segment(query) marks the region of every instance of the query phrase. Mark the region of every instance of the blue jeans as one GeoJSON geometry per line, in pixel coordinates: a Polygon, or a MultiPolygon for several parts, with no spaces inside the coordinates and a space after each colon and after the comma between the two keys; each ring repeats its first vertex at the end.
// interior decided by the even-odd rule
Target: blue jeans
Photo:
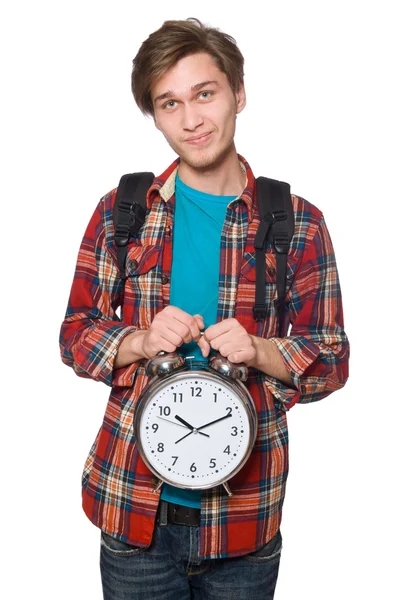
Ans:
{"type": "Polygon", "coordinates": [[[255,552],[241,557],[222,559],[199,560],[199,527],[167,523],[166,510],[161,510],[150,547],[145,550],[119,541],[102,532],[100,563],[104,600],[273,600],[278,573],[282,540],[280,532],[267,544],[255,552]]]}

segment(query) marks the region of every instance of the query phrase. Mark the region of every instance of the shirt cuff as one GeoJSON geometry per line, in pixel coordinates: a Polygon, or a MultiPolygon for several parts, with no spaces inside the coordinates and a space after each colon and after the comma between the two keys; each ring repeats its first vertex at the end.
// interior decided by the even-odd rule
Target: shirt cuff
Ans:
{"type": "Polygon", "coordinates": [[[283,359],[286,368],[296,389],[289,387],[278,379],[268,376],[265,377],[265,383],[270,391],[274,396],[288,410],[299,401],[301,401],[306,393],[306,386],[302,381],[304,372],[316,361],[320,353],[320,348],[313,342],[303,336],[293,336],[284,338],[269,338],[269,341],[276,345],[283,359]]]}
{"type": "Polygon", "coordinates": [[[135,379],[136,372],[142,361],[139,360],[125,367],[114,369],[113,373],[112,386],[117,387],[132,387],[135,379]]]}
{"type": "MultiPolygon", "coordinates": [[[[135,327],[118,323],[106,321],[89,329],[82,339],[78,349],[75,354],[75,362],[78,366],[78,370],[83,372],[93,379],[104,383],[110,386],[115,385],[114,380],[114,361],[121,343],[126,336],[136,331],[135,327]]],[[[128,371],[128,373],[119,373],[118,377],[122,381],[133,380],[133,374],[139,363],[135,363],[123,369],[119,369],[115,371],[128,371]]]]}

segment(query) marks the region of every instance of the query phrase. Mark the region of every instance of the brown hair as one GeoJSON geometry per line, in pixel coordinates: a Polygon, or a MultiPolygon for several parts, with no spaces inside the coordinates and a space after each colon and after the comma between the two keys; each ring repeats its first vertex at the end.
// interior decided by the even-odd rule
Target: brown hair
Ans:
{"type": "Polygon", "coordinates": [[[199,20],[190,18],[186,20],[175,20],[165,21],[161,28],[152,33],[142,44],[133,61],[133,67],[131,80],[132,86],[132,92],[136,103],[143,113],[151,116],[155,115],[151,97],[151,89],[155,81],[182,58],[196,53],[205,52],[211,55],[218,67],[226,76],[233,91],[237,93],[244,76],[244,59],[233,37],[222,32],[218,29],[203,25],[199,20]]]}

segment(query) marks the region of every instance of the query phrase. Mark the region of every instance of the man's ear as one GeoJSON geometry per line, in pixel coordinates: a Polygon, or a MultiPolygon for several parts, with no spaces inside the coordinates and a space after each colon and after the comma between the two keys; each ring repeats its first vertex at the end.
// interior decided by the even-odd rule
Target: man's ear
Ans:
{"type": "Polygon", "coordinates": [[[241,81],[239,90],[236,94],[236,114],[238,114],[243,110],[246,105],[246,96],[244,82],[245,81],[241,81]]]}

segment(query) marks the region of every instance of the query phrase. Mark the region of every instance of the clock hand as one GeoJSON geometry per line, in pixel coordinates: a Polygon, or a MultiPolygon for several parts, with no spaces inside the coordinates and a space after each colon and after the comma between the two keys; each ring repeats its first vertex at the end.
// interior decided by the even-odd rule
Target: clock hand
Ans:
{"type": "Polygon", "coordinates": [[[157,416],[157,418],[165,421],[171,423],[180,427],[186,428],[186,426],[179,423],[177,423],[171,420],[163,418],[164,417],[157,416]]]}
{"type": "MultiPolygon", "coordinates": [[[[191,434],[192,433],[198,430],[178,415],[175,415],[175,419],[176,419],[182,423],[191,430],[191,434]]],[[[206,437],[210,437],[209,435],[201,432],[197,432],[201,434],[201,435],[205,435],[206,437]]],[[[179,439],[178,441],[180,441],[179,439]]]]}
{"type": "Polygon", "coordinates": [[[191,430],[193,431],[194,429],[194,427],[178,415],[175,415],[175,419],[181,422],[182,423],[191,430]]]}
{"type": "Polygon", "coordinates": [[[187,434],[181,438],[176,441],[175,444],[178,443],[193,433],[193,430],[191,431],[187,434]]]}
{"type": "Polygon", "coordinates": [[[223,420],[232,416],[232,415],[230,412],[229,414],[225,416],[210,422],[198,428],[197,429],[198,432],[201,433],[200,430],[209,426],[213,424],[223,420]]]}

